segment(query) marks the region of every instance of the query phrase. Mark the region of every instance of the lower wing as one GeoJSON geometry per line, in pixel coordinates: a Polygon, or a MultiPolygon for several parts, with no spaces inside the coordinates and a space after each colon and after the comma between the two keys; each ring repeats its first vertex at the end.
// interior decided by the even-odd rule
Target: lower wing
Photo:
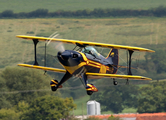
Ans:
{"type": "Polygon", "coordinates": [[[18,66],[26,67],[35,69],[39,69],[43,70],[56,72],[61,73],[65,73],[67,71],[63,69],[55,68],[47,67],[34,65],[24,64],[18,64],[18,66]]]}
{"type": "Polygon", "coordinates": [[[94,78],[92,77],[97,78],[103,78],[101,77],[108,78],[112,78],[125,79],[139,80],[151,80],[153,79],[141,76],[127,75],[113,74],[108,74],[94,73],[87,73],[85,74],[89,77],[90,77],[94,78]]]}
{"type": "MultiPolygon", "coordinates": [[[[113,74],[108,74],[94,73],[87,73],[85,74],[89,77],[96,78],[104,78],[102,77],[107,78],[111,78],[126,79],[141,80],[151,80],[153,79],[141,76],[127,75],[113,74]]],[[[56,72],[60,73],[64,73],[67,71],[64,69],[55,68],[47,67],[39,66],[35,65],[23,64],[18,64],[18,66],[26,67],[35,69],[39,69],[43,70],[56,72]]]]}

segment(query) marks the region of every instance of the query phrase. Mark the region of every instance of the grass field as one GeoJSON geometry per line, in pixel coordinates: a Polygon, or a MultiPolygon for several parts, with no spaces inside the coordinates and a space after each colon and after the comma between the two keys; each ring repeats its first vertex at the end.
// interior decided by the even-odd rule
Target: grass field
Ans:
{"type": "MultiPolygon", "coordinates": [[[[74,102],[77,106],[77,109],[73,111],[73,114],[76,115],[87,115],[87,103],[90,97],[87,95],[85,96],[84,96],[78,99],[74,100],[74,102]]],[[[136,113],[137,111],[137,109],[133,108],[126,108],[121,112],[124,113],[136,113]]],[[[111,111],[102,111],[101,109],[101,114],[115,114],[111,111]]]]}
{"type": "Polygon", "coordinates": [[[74,110],[73,114],[76,115],[86,115],[87,113],[87,103],[90,97],[87,95],[85,96],[84,96],[78,99],[74,100],[74,102],[77,106],[77,108],[78,109],[74,110]]]}
{"type": "MultiPolygon", "coordinates": [[[[1,59],[1,63],[0,68],[4,68],[6,66],[10,66],[18,64],[16,63],[21,63],[30,61],[34,59],[33,54],[33,46],[32,42],[20,39],[15,37],[17,35],[29,35],[48,36],[57,31],[60,35],[58,36],[59,38],[70,39],[97,42],[116,44],[130,45],[137,46],[141,46],[145,44],[149,44],[148,48],[154,49],[149,45],[154,44],[164,44],[166,40],[166,18],[124,18],[126,19],[118,18],[112,18],[108,19],[0,19],[0,37],[1,35],[0,42],[1,42],[0,46],[1,50],[0,53],[1,59]]],[[[48,53],[53,55],[57,55],[57,50],[51,48],[51,46],[56,44],[50,44],[48,47],[48,53]]],[[[133,57],[137,58],[144,59],[144,52],[134,52],[133,57]]],[[[40,42],[38,45],[38,53],[44,54],[44,43],[40,42]]],[[[120,62],[124,62],[121,58],[125,59],[126,53],[121,50],[120,53],[120,62]]],[[[65,44],[65,49],[70,49],[75,46],[65,44]]],[[[109,50],[105,50],[102,54],[107,55],[109,50]]],[[[100,52],[104,49],[98,47],[98,51],[100,52]]]]}
{"type": "Polygon", "coordinates": [[[161,6],[166,6],[166,4],[165,0],[46,0],[24,0],[1,0],[0,5],[0,12],[4,11],[5,10],[12,10],[17,13],[20,12],[28,12],[33,11],[37,9],[42,8],[47,9],[52,12],[54,11],[61,10],[65,10],[65,11],[69,10],[73,11],[78,10],[82,10],[87,9],[92,10],[95,8],[112,8],[131,9],[147,9],[157,7],[163,5],[161,6]]]}

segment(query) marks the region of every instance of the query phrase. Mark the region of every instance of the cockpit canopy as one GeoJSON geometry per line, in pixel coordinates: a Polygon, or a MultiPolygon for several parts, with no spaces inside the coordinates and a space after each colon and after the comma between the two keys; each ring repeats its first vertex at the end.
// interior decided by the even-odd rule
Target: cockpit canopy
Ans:
{"type": "Polygon", "coordinates": [[[90,46],[89,46],[85,48],[80,52],[87,54],[89,54],[93,56],[98,57],[100,56],[100,52],[99,54],[96,49],[90,46]]]}

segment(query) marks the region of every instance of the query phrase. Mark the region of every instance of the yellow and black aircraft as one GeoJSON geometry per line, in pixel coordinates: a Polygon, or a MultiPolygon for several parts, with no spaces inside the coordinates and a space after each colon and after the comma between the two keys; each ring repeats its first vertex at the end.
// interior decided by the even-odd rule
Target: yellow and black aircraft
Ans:
{"type": "Polygon", "coordinates": [[[115,80],[115,78],[120,79],[125,79],[127,80],[126,84],[129,84],[128,80],[130,79],[135,80],[151,80],[151,78],[144,77],[142,76],[138,76],[132,75],[131,68],[131,57],[134,51],[153,52],[155,51],[149,49],[138,47],[120,45],[91,42],[75,40],[59,39],[55,38],[51,38],[32,36],[18,35],[15,37],[22,38],[28,40],[32,40],[34,44],[35,58],[35,60],[34,65],[24,64],[18,64],[18,66],[20,66],[48,71],[52,71],[62,73],[64,73],[64,75],[60,81],[59,83],[57,80],[51,80],[50,84],[51,86],[52,91],[56,91],[57,89],[62,87],[62,83],[63,83],[67,80],[73,76],[79,77],[83,79],[86,89],[88,95],[90,95],[94,92],[96,92],[99,90],[92,84],[88,83],[88,79],[110,78],[113,78],[113,82],[115,86],[119,83],[115,80]],[[59,42],[71,44],[75,44],[80,49],[75,50],[75,48],[72,50],[66,50],[62,52],[60,50],[57,54],[57,57],[59,61],[64,68],[65,69],[52,68],[44,66],[39,66],[37,61],[36,54],[36,47],[38,42],[41,41],[48,41],[50,40],[53,42],[59,42]],[[125,75],[116,74],[119,67],[119,55],[118,51],[119,49],[123,49],[128,51],[129,52],[128,63],[127,70],[128,68],[128,73],[129,74],[125,75]],[[93,46],[110,48],[110,52],[109,52],[107,57],[106,58],[99,54],[93,46]]]}

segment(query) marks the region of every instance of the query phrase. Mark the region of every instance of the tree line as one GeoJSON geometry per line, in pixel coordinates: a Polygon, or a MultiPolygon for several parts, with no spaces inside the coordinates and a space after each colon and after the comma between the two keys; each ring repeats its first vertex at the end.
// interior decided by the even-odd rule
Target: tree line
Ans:
{"type": "Polygon", "coordinates": [[[86,10],[68,11],[60,10],[53,12],[49,12],[49,10],[47,9],[39,9],[29,12],[25,12],[15,13],[11,10],[6,10],[0,13],[0,17],[1,19],[4,18],[44,18],[48,17],[49,18],[63,17],[72,18],[70,17],[79,18],[84,18],[82,17],[90,18],[97,17],[95,18],[110,17],[132,17],[147,16],[162,17],[166,16],[166,7],[162,6],[158,6],[160,7],[153,8],[146,10],[142,10],[122,9],[105,9],[97,8],[93,10],[84,9],[86,10]]]}

